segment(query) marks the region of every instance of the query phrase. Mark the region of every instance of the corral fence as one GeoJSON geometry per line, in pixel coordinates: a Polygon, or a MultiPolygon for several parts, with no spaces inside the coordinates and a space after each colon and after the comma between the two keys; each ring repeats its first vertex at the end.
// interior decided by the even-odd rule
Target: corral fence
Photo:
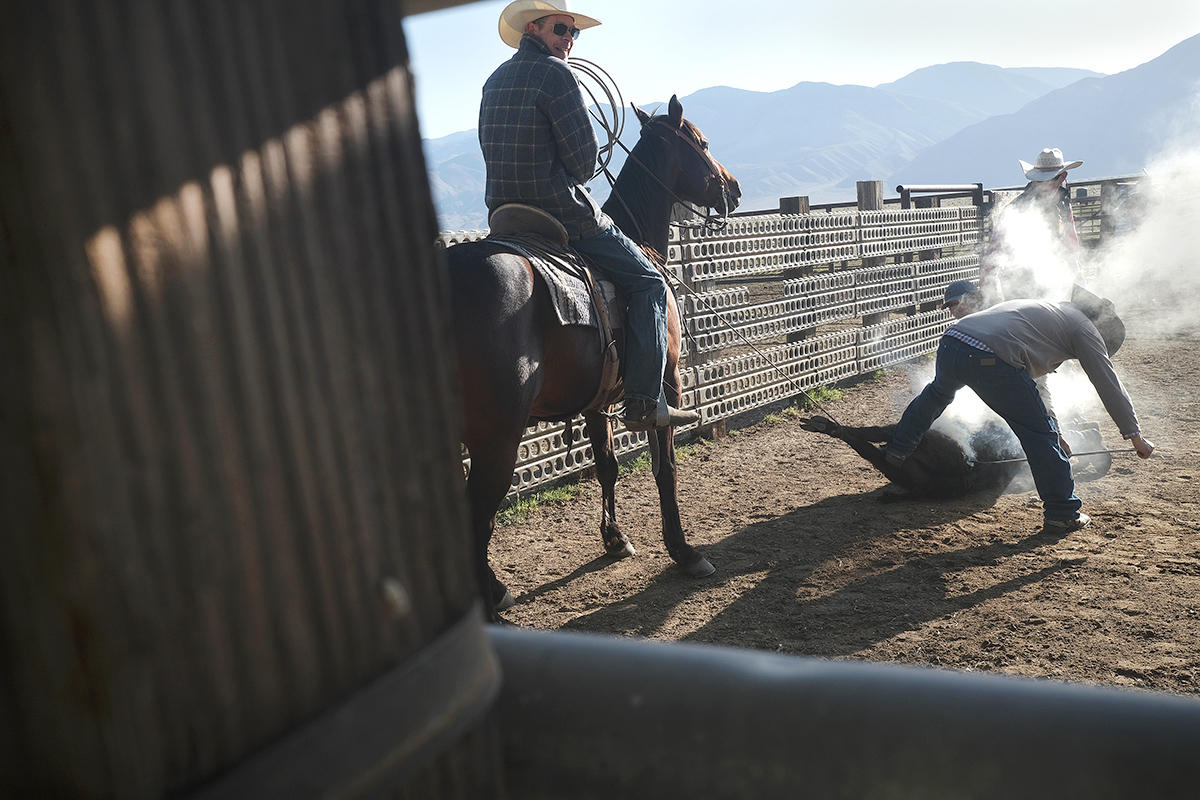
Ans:
{"type": "MultiPolygon", "coordinates": [[[[806,197],[781,198],[778,209],[736,214],[721,232],[672,227],[667,264],[670,272],[686,289],[676,289],[684,325],[683,404],[700,412],[700,423],[677,430],[680,435],[724,429],[741,414],[798,398],[797,385],[806,391],[853,378],[932,352],[952,318],[938,307],[948,282],[978,277],[979,255],[988,239],[992,211],[1014,198],[1022,187],[985,190],[982,184],[947,186],[897,186],[897,197],[884,199],[881,181],[859,181],[857,202],[811,205],[806,197]]],[[[576,473],[593,463],[581,418],[570,423],[539,423],[529,428],[520,446],[511,492],[520,493],[576,473]],[[574,438],[569,447],[563,438],[569,429],[574,438]]],[[[1138,180],[1135,176],[1069,184],[1073,207],[1083,247],[1094,247],[1115,231],[1120,200],[1138,180]]],[[[645,435],[616,428],[617,453],[630,454],[645,446],[645,435]]],[[[486,230],[441,233],[441,247],[485,237],[486,230]]]]}

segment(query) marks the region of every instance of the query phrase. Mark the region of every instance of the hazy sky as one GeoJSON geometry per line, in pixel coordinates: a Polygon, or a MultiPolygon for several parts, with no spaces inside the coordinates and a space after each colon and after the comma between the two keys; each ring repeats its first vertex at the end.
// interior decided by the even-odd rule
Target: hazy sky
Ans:
{"type": "MultiPolygon", "coordinates": [[[[982,0],[918,0],[912,3],[883,0],[832,1],[766,0],[744,6],[750,13],[740,17],[737,2],[706,0],[596,0],[571,2],[572,7],[605,23],[582,34],[573,53],[597,63],[612,75],[627,101],[648,103],[718,85],[770,92],[806,81],[873,86],[894,80],[920,67],[955,61],[975,61],[1007,67],[1075,67],[1111,74],[1142,64],[1200,31],[1200,0],[982,0]]],[[[496,25],[507,0],[490,0],[409,18],[404,22],[416,80],[418,108],[423,137],[432,138],[475,127],[481,87],[488,75],[514,52],[500,41],[496,25]]]]}

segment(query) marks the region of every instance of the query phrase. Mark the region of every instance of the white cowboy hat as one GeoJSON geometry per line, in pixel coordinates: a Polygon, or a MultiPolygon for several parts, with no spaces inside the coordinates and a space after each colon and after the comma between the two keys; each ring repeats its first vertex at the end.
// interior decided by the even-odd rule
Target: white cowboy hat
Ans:
{"type": "Polygon", "coordinates": [[[1057,148],[1045,148],[1038,154],[1034,165],[1019,159],[1019,163],[1027,179],[1037,182],[1053,179],[1061,172],[1079,167],[1084,161],[1064,162],[1061,150],[1057,148]]]}
{"type": "Polygon", "coordinates": [[[570,11],[568,0],[514,0],[502,10],[499,21],[499,34],[504,43],[513,48],[518,48],[527,23],[546,16],[557,15],[571,16],[574,20],[574,26],[581,30],[600,25],[600,20],[570,11]]]}

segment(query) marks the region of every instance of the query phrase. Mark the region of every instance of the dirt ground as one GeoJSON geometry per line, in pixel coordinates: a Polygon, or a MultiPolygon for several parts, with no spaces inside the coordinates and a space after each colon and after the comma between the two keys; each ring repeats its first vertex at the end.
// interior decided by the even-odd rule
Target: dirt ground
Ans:
{"type": "MultiPolygon", "coordinates": [[[[1041,532],[1041,504],[1032,492],[970,497],[955,502],[877,502],[888,482],[845,444],[802,429],[797,420],[764,421],[715,442],[700,442],[680,468],[680,502],[688,537],[718,569],[709,579],[691,579],[673,567],[662,544],[657,496],[648,469],[626,475],[618,485],[618,520],[639,554],[617,562],[603,556],[599,535],[600,488],[587,479],[576,500],[536,510],[523,521],[498,530],[491,547],[492,566],[518,599],[504,617],[513,624],[737,646],[811,656],[895,662],[1200,694],[1200,385],[1199,330],[1168,336],[1140,335],[1131,324],[1131,336],[1114,361],[1136,405],[1145,435],[1159,447],[1152,460],[1117,455],[1107,476],[1076,488],[1094,522],[1085,530],[1057,535],[1041,532]]],[[[826,408],[844,425],[893,423],[911,395],[909,371],[929,368],[928,364],[891,369],[882,378],[860,382],[826,408]]],[[[1106,445],[1126,447],[1110,419],[1098,413],[1106,445]]]]}

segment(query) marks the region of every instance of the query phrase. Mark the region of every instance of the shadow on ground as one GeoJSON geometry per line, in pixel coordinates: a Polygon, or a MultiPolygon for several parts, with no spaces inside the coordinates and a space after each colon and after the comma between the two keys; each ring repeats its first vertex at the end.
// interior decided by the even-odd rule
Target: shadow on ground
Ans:
{"type": "MultiPolygon", "coordinates": [[[[659,572],[650,586],[626,599],[575,618],[563,627],[577,630],[653,636],[671,615],[687,615],[687,605],[698,595],[726,590],[738,597],[686,636],[687,640],[718,643],[739,640],[744,646],[826,656],[845,656],[926,622],[1042,579],[1060,568],[1056,565],[1032,569],[982,590],[955,596],[949,593],[942,575],[964,569],[988,566],[1053,543],[1060,537],[1035,530],[1015,533],[1013,540],[994,537],[989,542],[948,549],[935,531],[954,525],[963,531],[965,519],[994,505],[996,494],[979,494],[951,503],[909,502],[878,503],[882,490],[866,494],[839,495],[751,525],[702,549],[718,570],[712,578],[696,581],[672,567],[659,572]]],[[[529,592],[536,597],[602,567],[606,559],[596,559],[571,574],[529,592]]]]}

